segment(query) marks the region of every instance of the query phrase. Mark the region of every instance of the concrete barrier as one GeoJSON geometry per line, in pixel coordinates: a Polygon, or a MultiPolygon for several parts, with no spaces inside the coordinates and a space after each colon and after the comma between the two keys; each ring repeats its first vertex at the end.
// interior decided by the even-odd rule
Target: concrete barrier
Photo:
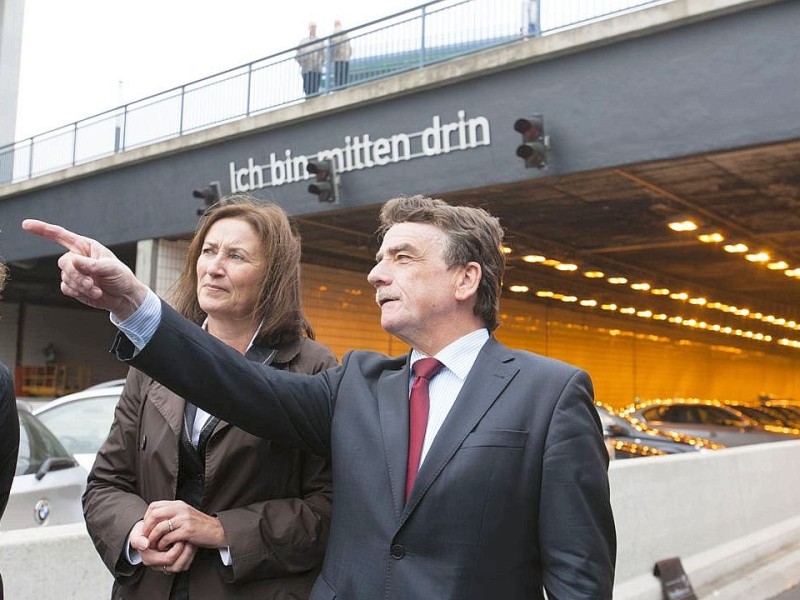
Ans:
{"type": "Polygon", "coordinates": [[[784,571],[784,579],[774,577],[769,568],[770,561],[800,555],[800,441],[791,441],[732,448],[718,451],[616,461],[610,467],[611,490],[618,535],[618,549],[615,600],[662,600],[660,582],[652,573],[656,561],[678,556],[699,598],[768,598],[800,580],[800,559],[784,571]],[[758,591],[756,595],[740,593],[742,582],[750,582],[758,591]]]}
{"type": "MultiPolygon", "coordinates": [[[[613,461],[609,472],[618,536],[618,555],[615,600],[662,600],[659,580],[651,573],[656,561],[672,557],[679,557],[699,598],[758,600],[768,598],[800,580],[800,479],[797,468],[800,463],[800,440],[727,449],[723,451],[613,461]]],[[[7,600],[103,600],[110,597],[112,579],[96,553],[83,524],[0,532],[0,564],[7,600]]]]}
{"type": "Polygon", "coordinates": [[[111,596],[113,579],[96,552],[83,523],[68,525],[24,529],[0,532],[0,571],[3,577],[6,600],[108,600],[111,596]]]}

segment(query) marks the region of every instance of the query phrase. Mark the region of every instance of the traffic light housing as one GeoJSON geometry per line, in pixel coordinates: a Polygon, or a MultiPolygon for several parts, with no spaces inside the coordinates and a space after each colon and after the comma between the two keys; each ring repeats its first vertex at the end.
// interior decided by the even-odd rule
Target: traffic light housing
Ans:
{"type": "Polygon", "coordinates": [[[307,172],[315,176],[315,180],[308,187],[308,191],[313,194],[317,195],[320,202],[325,202],[334,203],[338,201],[338,178],[336,172],[334,160],[330,159],[322,160],[309,161],[306,168],[307,172]]]}
{"type": "Polygon", "coordinates": [[[516,148],[516,155],[524,160],[526,168],[544,168],[547,164],[547,152],[549,144],[544,132],[544,125],[542,115],[535,115],[530,117],[518,119],[514,124],[514,129],[522,135],[522,144],[516,148]]]}
{"type": "Polygon", "coordinates": [[[200,217],[213,206],[219,202],[221,198],[221,192],[220,183],[217,181],[213,181],[203,188],[193,190],[192,194],[194,198],[199,198],[203,199],[204,205],[197,209],[197,213],[200,217]]]}

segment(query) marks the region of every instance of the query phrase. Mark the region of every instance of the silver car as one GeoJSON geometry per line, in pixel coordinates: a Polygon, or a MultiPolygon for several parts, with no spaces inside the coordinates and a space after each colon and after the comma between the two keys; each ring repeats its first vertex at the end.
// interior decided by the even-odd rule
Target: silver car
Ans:
{"type": "Polygon", "coordinates": [[[670,431],[663,431],[649,427],[644,423],[622,415],[610,406],[599,402],[594,402],[603,426],[604,437],[607,444],[611,443],[614,453],[610,453],[611,457],[617,459],[670,454],[696,451],[722,449],[723,445],[706,439],[670,431]]]}
{"type": "Polygon", "coordinates": [[[640,420],[649,426],[662,430],[671,431],[701,437],[731,447],[759,443],[799,439],[795,436],[766,430],[740,412],[715,400],[706,400],[690,398],[672,398],[638,402],[622,411],[624,415],[640,420]]]}
{"type": "Polygon", "coordinates": [[[36,416],[52,431],[65,447],[87,471],[91,471],[97,452],[107,437],[113,420],[114,412],[123,388],[123,380],[96,386],[58,398],[33,411],[36,416]]]}
{"type": "Polygon", "coordinates": [[[0,523],[0,530],[8,530],[42,526],[69,524],[83,521],[81,498],[86,485],[87,473],[48,429],[21,404],[17,405],[20,427],[20,443],[16,469],[7,507],[0,523]]]}

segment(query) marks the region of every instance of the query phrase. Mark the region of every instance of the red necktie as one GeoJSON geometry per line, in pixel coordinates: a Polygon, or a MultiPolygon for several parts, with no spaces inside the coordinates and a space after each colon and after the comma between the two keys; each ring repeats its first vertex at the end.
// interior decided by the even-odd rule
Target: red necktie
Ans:
{"type": "Polygon", "coordinates": [[[411,389],[409,404],[409,443],[405,497],[407,502],[411,493],[419,466],[427,425],[429,409],[429,393],[428,388],[430,380],[444,365],[435,358],[424,358],[415,362],[412,368],[416,376],[411,389]]]}

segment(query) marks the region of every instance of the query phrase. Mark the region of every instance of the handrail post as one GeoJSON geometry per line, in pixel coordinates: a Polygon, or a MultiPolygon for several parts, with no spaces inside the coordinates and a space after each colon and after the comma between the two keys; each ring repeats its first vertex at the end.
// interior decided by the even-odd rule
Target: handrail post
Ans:
{"type": "Polygon", "coordinates": [[[426,45],[425,41],[426,33],[426,6],[421,6],[421,34],[420,57],[420,67],[424,67],[426,63],[426,45]]]}
{"type": "Polygon", "coordinates": [[[180,112],[179,131],[178,135],[183,135],[183,120],[184,114],[185,92],[185,85],[181,85],[180,106],[180,112]]]}
{"type": "Polygon", "coordinates": [[[325,85],[323,89],[324,92],[330,92],[333,87],[331,83],[332,77],[332,57],[331,38],[330,36],[325,39],[324,45],[325,59],[325,85]]]}
{"type": "Polygon", "coordinates": [[[75,166],[76,162],[76,157],[77,137],[78,121],[73,124],[73,137],[72,160],[72,166],[75,166]]]}
{"type": "Polygon", "coordinates": [[[247,83],[247,87],[246,108],[245,115],[248,116],[250,115],[251,99],[252,73],[252,67],[253,63],[252,62],[248,64],[247,83]]]}
{"type": "Polygon", "coordinates": [[[34,147],[34,138],[33,135],[30,139],[29,163],[29,165],[28,178],[32,178],[33,157],[34,147]]]}
{"type": "Polygon", "coordinates": [[[124,107],[122,128],[121,149],[123,152],[126,147],[127,121],[128,105],[129,104],[125,104],[124,107]]]}

